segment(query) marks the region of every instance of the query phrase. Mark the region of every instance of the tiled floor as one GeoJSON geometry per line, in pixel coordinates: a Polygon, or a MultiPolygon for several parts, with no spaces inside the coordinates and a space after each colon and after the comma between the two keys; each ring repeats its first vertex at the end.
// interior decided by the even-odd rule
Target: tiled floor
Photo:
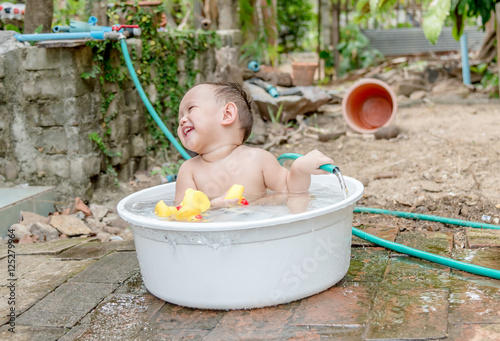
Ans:
{"type": "MultiPolygon", "coordinates": [[[[15,334],[10,332],[8,298],[12,296],[12,282],[3,275],[0,284],[1,299],[0,304],[0,339],[5,340],[275,340],[494,340],[500,339],[500,281],[470,274],[377,247],[357,238],[353,238],[350,269],[342,281],[322,293],[287,304],[259,309],[226,311],[191,309],[164,302],[148,292],[142,282],[133,242],[119,242],[101,243],[90,238],[75,238],[42,244],[16,245],[15,318],[15,334]]],[[[500,249],[496,243],[500,231],[471,231],[467,234],[469,249],[453,249],[453,234],[438,232],[401,232],[397,226],[366,227],[369,232],[416,248],[494,268],[500,269],[500,249]]],[[[0,248],[0,268],[3,274],[8,270],[7,243],[0,248]]]]}

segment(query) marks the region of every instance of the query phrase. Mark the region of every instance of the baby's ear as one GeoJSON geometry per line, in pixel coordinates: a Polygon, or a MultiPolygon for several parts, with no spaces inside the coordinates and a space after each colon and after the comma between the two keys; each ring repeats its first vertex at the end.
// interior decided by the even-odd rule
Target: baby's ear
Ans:
{"type": "Polygon", "coordinates": [[[223,109],[222,116],[221,124],[224,126],[231,125],[236,119],[238,115],[238,110],[236,104],[232,102],[230,102],[225,105],[223,109]]]}

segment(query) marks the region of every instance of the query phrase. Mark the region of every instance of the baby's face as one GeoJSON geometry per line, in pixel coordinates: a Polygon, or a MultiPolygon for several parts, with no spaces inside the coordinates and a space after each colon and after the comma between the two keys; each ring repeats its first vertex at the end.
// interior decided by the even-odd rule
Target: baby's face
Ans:
{"type": "Polygon", "coordinates": [[[217,125],[221,116],[223,105],[216,103],[213,97],[213,89],[211,85],[203,84],[190,89],[185,95],[180,104],[179,111],[179,118],[178,135],[183,145],[188,149],[201,154],[206,145],[213,137],[214,129],[217,125]]]}

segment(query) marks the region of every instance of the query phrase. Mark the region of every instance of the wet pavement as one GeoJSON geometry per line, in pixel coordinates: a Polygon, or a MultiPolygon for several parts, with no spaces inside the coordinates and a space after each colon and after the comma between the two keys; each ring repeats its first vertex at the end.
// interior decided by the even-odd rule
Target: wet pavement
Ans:
{"type": "MultiPolygon", "coordinates": [[[[2,244],[0,250],[0,267],[2,274],[0,284],[1,340],[278,340],[500,340],[500,281],[467,273],[387,250],[353,237],[350,268],[343,280],[324,292],[287,304],[259,309],[226,311],[191,309],[167,303],[153,296],[143,285],[133,241],[102,243],[91,238],[75,238],[40,244],[15,245],[15,272],[9,274],[8,244],[2,244]],[[9,316],[13,307],[16,317],[9,316]]],[[[500,230],[465,229],[467,239],[466,248],[455,248],[453,233],[419,231],[402,231],[396,226],[358,227],[383,238],[444,256],[500,270],[500,230]]]]}

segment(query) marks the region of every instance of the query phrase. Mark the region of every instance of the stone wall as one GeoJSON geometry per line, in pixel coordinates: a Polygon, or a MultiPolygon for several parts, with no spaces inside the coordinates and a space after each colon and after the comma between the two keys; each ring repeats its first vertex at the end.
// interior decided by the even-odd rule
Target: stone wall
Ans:
{"type": "MultiPolygon", "coordinates": [[[[57,185],[57,198],[67,198],[77,196],[89,199],[96,185],[102,185],[106,174],[106,158],[95,142],[89,139],[89,133],[96,132],[102,137],[109,124],[111,134],[106,137],[106,144],[112,152],[120,152],[121,156],[111,158],[110,163],[118,173],[118,180],[125,181],[130,180],[135,172],[149,168],[147,154],[148,137],[146,128],[146,110],[132,82],[125,82],[119,90],[116,85],[105,85],[115,96],[108,109],[117,113],[114,119],[104,124],[101,111],[102,88],[98,78],[84,79],[80,75],[92,69],[91,48],[86,46],[66,48],[41,48],[17,41],[11,32],[0,31],[0,186],[27,183],[31,185],[57,185]]],[[[208,50],[196,65],[202,68],[197,81],[221,79],[217,72],[225,67],[216,64],[214,50],[208,50]]],[[[136,40],[136,48],[140,48],[140,41],[136,40]]],[[[134,44],[134,40],[129,40],[128,45],[134,44]]]]}

